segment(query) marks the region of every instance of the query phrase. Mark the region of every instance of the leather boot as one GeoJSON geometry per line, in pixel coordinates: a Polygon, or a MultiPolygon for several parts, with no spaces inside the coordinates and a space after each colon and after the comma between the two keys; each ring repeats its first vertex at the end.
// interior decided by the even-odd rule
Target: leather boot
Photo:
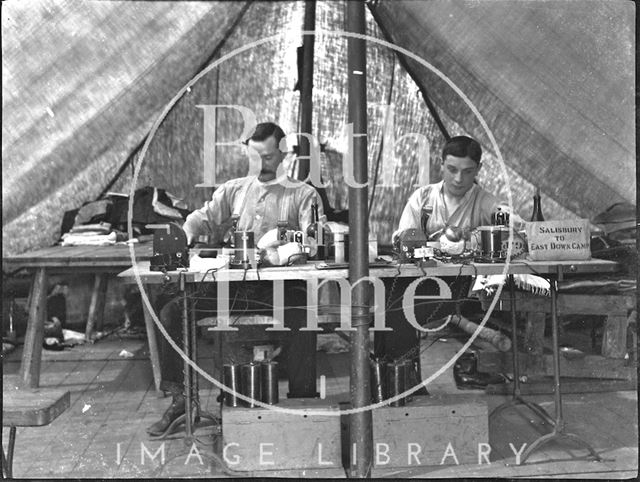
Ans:
{"type": "Polygon", "coordinates": [[[498,374],[479,372],[477,369],[477,359],[475,353],[465,353],[455,362],[453,370],[454,380],[458,389],[477,389],[484,390],[490,384],[499,384],[505,382],[504,376],[498,374]]]}
{"type": "Polygon", "coordinates": [[[174,394],[172,402],[159,421],[155,422],[154,424],[147,428],[147,433],[151,436],[159,436],[164,434],[171,424],[173,422],[179,417],[185,413],[185,397],[181,394],[174,394]]]}

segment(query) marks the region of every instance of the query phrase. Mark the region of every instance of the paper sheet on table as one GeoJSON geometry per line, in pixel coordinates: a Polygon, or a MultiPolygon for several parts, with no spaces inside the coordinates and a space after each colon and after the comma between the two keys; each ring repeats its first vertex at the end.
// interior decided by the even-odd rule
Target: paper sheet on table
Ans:
{"type": "Polygon", "coordinates": [[[190,258],[189,267],[188,271],[193,272],[200,272],[204,273],[210,270],[215,270],[223,268],[227,265],[229,259],[223,258],[203,258],[197,255],[190,258]]]}

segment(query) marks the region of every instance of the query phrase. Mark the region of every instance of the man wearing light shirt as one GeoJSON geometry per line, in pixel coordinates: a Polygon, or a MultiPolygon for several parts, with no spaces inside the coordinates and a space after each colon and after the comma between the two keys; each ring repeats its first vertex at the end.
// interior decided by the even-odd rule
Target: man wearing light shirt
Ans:
{"type": "MultiPolygon", "coordinates": [[[[220,233],[230,226],[233,218],[237,219],[237,231],[252,231],[256,240],[277,227],[279,222],[286,222],[288,230],[306,230],[312,219],[312,203],[316,202],[321,216],[322,204],[314,188],[287,175],[283,165],[285,154],[279,147],[286,134],[274,123],[259,123],[246,143],[250,155],[260,159],[260,174],[227,181],[214,192],[210,201],[188,216],[183,226],[189,246],[193,245],[202,234],[208,236],[218,244],[222,242],[220,233]]],[[[285,297],[284,324],[291,330],[287,345],[287,368],[289,376],[289,397],[316,397],[316,369],[315,365],[316,337],[314,332],[300,332],[299,328],[306,322],[306,291],[303,282],[285,281],[285,297]]],[[[172,422],[185,413],[185,402],[183,394],[183,364],[181,356],[161,337],[161,389],[172,394],[172,404],[159,420],[146,430],[150,435],[157,436],[166,433],[172,422]]],[[[273,288],[270,282],[252,282],[239,285],[233,282],[229,287],[230,297],[235,303],[229,303],[233,311],[249,312],[264,311],[264,307],[273,304],[273,288]]],[[[160,314],[161,323],[180,347],[182,341],[180,301],[174,298],[165,305],[160,314]]],[[[207,299],[198,300],[196,308],[210,316],[217,306],[215,288],[207,292],[207,299]]]]}
{"type": "Polygon", "coordinates": [[[283,162],[285,154],[279,149],[279,145],[285,134],[280,127],[271,123],[258,124],[254,133],[247,143],[250,155],[259,156],[261,161],[261,172],[256,176],[249,176],[228,181],[221,186],[214,192],[210,201],[206,202],[204,206],[190,214],[183,225],[189,244],[193,243],[199,235],[216,235],[216,227],[227,225],[235,213],[238,217],[237,231],[252,231],[257,242],[267,231],[276,228],[279,221],[287,221],[288,229],[305,230],[312,220],[312,203],[316,202],[321,206],[315,189],[309,185],[289,177],[284,171],[283,162]]]}
{"type": "MultiPolygon", "coordinates": [[[[394,240],[402,230],[413,229],[422,230],[425,223],[427,237],[437,241],[446,226],[457,226],[467,237],[469,232],[479,226],[492,224],[492,215],[500,208],[507,212],[507,207],[496,197],[483,189],[474,181],[482,166],[481,160],[482,148],[478,142],[468,136],[457,136],[446,141],[442,154],[442,181],[419,188],[410,197],[402,213],[398,228],[393,235],[394,240]]],[[[397,301],[412,280],[399,278],[393,282],[393,292],[387,294],[390,298],[387,325],[393,329],[389,332],[376,332],[374,345],[377,356],[393,359],[403,358],[413,361],[413,371],[412,376],[414,384],[420,381],[420,335],[407,321],[397,301]]],[[[444,303],[433,312],[438,302],[414,306],[417,320],[421,323],[439,318],[453,312],[452,303],[444,303]]],[[[470,281],[469,276],[447,280],[454,300],[466,297],[470,281]]],[[[435,285],[428,282],[419,287],[420,294],[434,295],[435,285]]]]}

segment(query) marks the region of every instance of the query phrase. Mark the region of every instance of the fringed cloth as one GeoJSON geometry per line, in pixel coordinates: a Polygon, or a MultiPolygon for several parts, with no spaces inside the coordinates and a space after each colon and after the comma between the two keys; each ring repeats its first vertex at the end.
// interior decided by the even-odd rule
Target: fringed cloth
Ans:
{"type": "MultiPolygon", "coordinates": [[[[514,280],[516,287],[522,290],[529,291],[536,295],[543,296],[550,296],[550,286],[549,281],[539,276],[528,274],[514,274],[514,280]]],[[[478,275],[473,286],[471,292],[482,292],[491,297],[496,291],[498,287],[506,282],[506,275],[478,275]]]]}

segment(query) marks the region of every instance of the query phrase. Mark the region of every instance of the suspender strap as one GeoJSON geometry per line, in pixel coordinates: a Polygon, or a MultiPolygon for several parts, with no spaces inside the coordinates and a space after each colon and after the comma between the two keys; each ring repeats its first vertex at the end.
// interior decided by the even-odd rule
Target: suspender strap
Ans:
{"type": "Polygon", "coordinates": [[[437,201],[438,190],[431,187],[433,186],[428,186],[426,191],[423,197],[421,208],[424,209],[430,206],[433,210],[437,201]]]}
{"type": "Polygon", "coordinates": [[[292,196],[294,192],[292,188],[286,187],[284,189],[282,203],[281,201],[281,206],[280,215],[278,219],[279,222],[286,222],[288,225],[288,217],[290,205],[291,196],[292,196]]]}

